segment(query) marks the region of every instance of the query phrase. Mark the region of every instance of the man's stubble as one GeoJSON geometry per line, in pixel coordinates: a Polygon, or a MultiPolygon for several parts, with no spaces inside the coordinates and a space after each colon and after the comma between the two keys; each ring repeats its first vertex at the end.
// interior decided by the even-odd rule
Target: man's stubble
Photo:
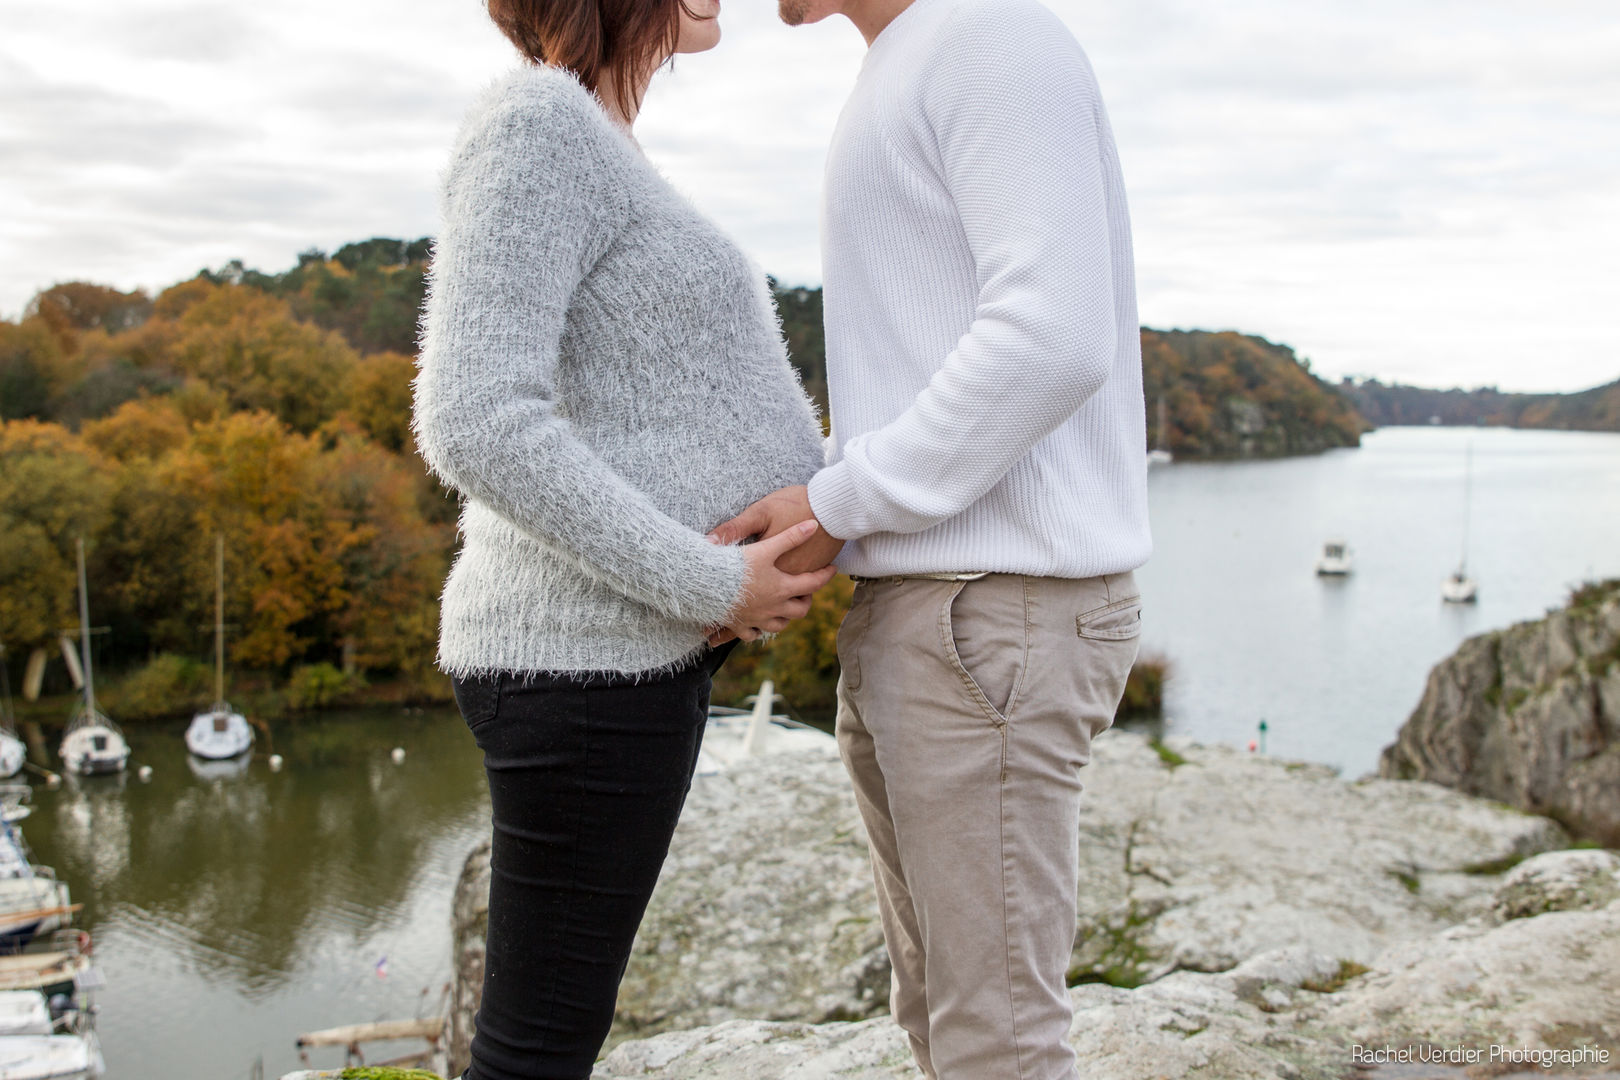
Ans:
{"type": "Polygon", "coordinates": [[[808,11],[810,0],[779,0],[779,16],[784,23],[789,26],[798,26],[803,24],[808,11]]]}

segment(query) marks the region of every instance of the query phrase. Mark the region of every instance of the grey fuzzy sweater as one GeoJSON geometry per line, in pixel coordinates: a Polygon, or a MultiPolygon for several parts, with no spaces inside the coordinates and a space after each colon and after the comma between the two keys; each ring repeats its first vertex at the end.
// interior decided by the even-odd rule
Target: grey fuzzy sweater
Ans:
{"type": "Polygon", "coordinates": [[[526,65],[497,80],[471,108],[456,140],[442,188],[442,222],[428,279],[412,423],[418,449],[433,472],[464,497],[459,524],[463,542],[442,592],[438,666],[453,675],[511,671],[667,671],[702,649],[704,626],[725,622],[746,587],[741,548],[710,544],[704,533],[773,489],[806,482],[824,462],[820,424],[787,355],[764,275],[741,250],[663,179],[572,74],[526,65]]]}

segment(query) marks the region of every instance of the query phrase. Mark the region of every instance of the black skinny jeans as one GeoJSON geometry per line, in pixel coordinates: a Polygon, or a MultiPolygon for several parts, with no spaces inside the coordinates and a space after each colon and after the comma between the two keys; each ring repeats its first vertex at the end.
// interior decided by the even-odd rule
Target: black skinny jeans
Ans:
{"type": "Polygon", "coordinates": [[[457,703],[484,757],[492,804],[491,882],[483,991],[465,1080],[577,1080],[588,1077],[611,1026],[619,984],[691,782],[705,727],[712,677],[737,642],[705,650],[675,673],[635,682],[628,675],[586,672],[557,677],[504,672],[452,681],[457,703]]]}

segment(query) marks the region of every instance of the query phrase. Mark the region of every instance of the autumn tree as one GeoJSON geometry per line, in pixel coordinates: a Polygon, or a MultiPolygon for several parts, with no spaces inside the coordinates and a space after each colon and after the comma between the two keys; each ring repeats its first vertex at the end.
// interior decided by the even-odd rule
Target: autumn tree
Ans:
{"type": "Polygon", "coordinates": [[[174,345],[174,359],[179,370],[203,379],[225,395],[231,409],[273,412],[296,432],[312,432],[345,405],[358,355],[336,334],[296,321],[286,303],[250,288],[213,285],[212,292],[188,303],[179,318],[179,333],[174,345]]]}
{"type": "Polygon", "coordinates": [[[17,648],[51,644],[63,628],[77,624],[75,540],[96,535],[107,519],[108,472],[104,461],[80,439],[58,425],[29,420],[0,423],[0,639],[17,648]]]}

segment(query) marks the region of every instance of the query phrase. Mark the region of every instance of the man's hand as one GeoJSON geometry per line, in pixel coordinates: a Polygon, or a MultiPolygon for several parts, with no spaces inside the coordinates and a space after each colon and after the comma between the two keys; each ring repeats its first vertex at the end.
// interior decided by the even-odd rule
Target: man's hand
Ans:
{"type": "MultiPolygon", "coordinates": [[[[800,485],[779,490],[758,500],[732,519],[716,527],[707,537],[716,544],[734,544],[749,536],[767,539],[798,523],[814,516],[809,503],[806,486],[800,485]]],[[[813,536],[778,559],[776,567],[786,573],[802,573],[817,570],[829,565],[845,542],[828,534],[818,523],[813,536]]],[[[723,627],[709,628],[707,639],[710,646],[716,646],[736,636],[731,630],[723,627]]]]}
{"type": "MultiPolygon", "coordinates": [[[[734,544],[749,536],[767,540],[801,521],[814,518],[807,494],[807,486],[799,485],[778,490],[758,500],[734,518],[716,527],[709,537],[714,543],[734,544]]],[[[815,535],[780,558],[776,564],[784,573],[803,573],[820,569],[831,563],[845,542],[828,534],[818,523],[815,535]]]]}

